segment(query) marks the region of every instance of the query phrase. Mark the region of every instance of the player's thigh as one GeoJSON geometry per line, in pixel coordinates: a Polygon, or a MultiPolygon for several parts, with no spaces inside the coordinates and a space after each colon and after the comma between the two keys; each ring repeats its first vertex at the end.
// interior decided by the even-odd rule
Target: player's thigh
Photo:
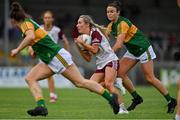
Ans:
{"type": "Polygon", "coordinates": [[[127,57],[122,57],[119,61],[119,66],[118,75],[121,74],[126,74],[131,68],[135,66],[138,61],[136,59],[132,59],[127,57]]]}
{"type": "Polygon", "coordinates": [[[28,79],[33,80],[41,80],[46,78],[54,74],[52,70],[48,67],[49,66],[43,63],[39,63],[33,67],[27,75],[26,77],[27,81],[28,79]]]}
{"type": "Polygon", "coordinates": [[[75,64],[71,64],[71,65],[67,67],[65,71],[61,73],[61,74],[69,80],[74,83],[79,83],[84,82],[82,81],[86,79],[82,76],[77,67],[75,64]]]}
{"type": "Polygon", "coordinates": [[[111,84],[113,85],[117,76],[117,70],[111,67],[107,66],[105,70],[105,84],[108,84],[106,83],[111,84]]]}
{"type": "Polygon", "coordinates": [[[144,73],[145,77],[154,77],[154,69],[153,60],[151,60],[145,63],[143,63],[142,62],[141,67],[144,73]]]}
{"type": "Polygon", "coordinates": [[[90,80],[94,81],[98,83],[100,83],[104,81],[104,73],[95,73],[91,76],[90,80]]]}

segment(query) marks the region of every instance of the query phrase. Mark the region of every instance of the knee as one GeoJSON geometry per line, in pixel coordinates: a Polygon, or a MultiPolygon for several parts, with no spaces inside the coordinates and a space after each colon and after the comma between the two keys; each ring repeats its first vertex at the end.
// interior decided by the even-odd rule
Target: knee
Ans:
{"type": "Polygon", "coordinates": [[[122,78],[124,78],[128,75],[126,73],[121,70],[118,71],[118,76],[122,78]]]}
{"type": "Polygon", "coordinates": [[[32,77],[27,75],[26,77],[25,75],[25,80],[27,84],[30,84],[34,82],[36,80],[32,78],[34,77],[32,77]]]}

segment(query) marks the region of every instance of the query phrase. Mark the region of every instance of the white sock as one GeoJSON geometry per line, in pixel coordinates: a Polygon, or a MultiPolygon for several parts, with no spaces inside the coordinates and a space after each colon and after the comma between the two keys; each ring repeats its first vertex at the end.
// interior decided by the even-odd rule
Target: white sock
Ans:
{"type": "Polygon", "coordinates": [[[122,79],[120,78],[116,78],[116,80],[114,84],[115,87],[121,90],[121,94],[124,95],[126,93],[126,89],[124,87],[122,83],[122,79]]]}
{"type": "Polygon", "coordinates": [[[124,105],[124,103],[122,103],[118,106],[120,106],[120,108],[126,108],[124,105]]]}
{"type": "Polygon", "coordinates": [[[50,97],[57,97],[57,95],[56,94],[51,92],[50,95],[50,97]]]}
{"type": "Polygon", "coordinates": [[[175,119],[176,120],[180,120],[180,115],[176,114],[175,119]]]}

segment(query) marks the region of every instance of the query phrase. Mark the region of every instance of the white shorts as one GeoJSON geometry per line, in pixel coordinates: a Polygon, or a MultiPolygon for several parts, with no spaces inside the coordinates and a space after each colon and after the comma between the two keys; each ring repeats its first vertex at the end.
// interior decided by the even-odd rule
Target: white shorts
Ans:
{"type": "Polygon", "coordinates": [[[127,51],[124,55],[123,57],[125,57],[138,60],[142,63],[145,63],[156,58],[156,55],[152,47],[153,46],[150,46],[147,51],[146,51],[141,55],[139,57],[135,57],[134,55],[127,51]]]}
{"type": "Polygon", "coordinates": [[[48,65],[53,72],[58,74],[64,72],[68,66],[74,63],[72,60],[72,57],[70,53],[63,48],[62,49],[61,48],[56,56],[54,56],[54,57],[50,63],[48,65]]]}

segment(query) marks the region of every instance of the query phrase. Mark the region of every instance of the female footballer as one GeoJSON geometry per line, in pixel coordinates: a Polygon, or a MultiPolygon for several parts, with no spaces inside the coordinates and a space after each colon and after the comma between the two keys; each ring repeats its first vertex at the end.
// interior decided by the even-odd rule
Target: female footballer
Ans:
{"type": "Polygon", "coordinates": [[[137,94],[132,83],[129,78],[127,74],[130,69],[132,69],[140,60],[142,70],[147,81],[157,89],[164,97],[167,100],[168,104],[168,108],[167,113],[173,113],[177,103],[175,99],[170,96],[167,90],[157,78],[155,77],[153,69],[153,61],[156,57],[155,53],[154,53],[153,49],[148,40],[138,28],[134,25],[127,19],[121,16],[120,15],[120,6],[119,2],[116,1],[109,4],[108,5],[106,10],[107,14],[107,18],[111,21],[108,26],[108,33],[110,33],[116,38],[116,42],[113,47],[113,50],[116,51],[121,48],[123,44],[124,44],[127,50],[127,51],[124,55],[120,60],[120,66],[118,72],[118,74],[123,80],[124,85],[129,92],[131,93],[134,98],[132,103],[128,108],[128,110],[133,110],[136,106],[137,105],[143,102],[142,98],[137,94]]]}
{"type": "Polygon", "coordinates": [[[23,40],[21,42],[18,46],[18,47],[12,50],[11,51],[11,56],[15,56],[24,48],[28,46],[32,46],[33,49],[38,58],[43,62],[40,62],[32,68],[25,78],[26,81],[32,94],[36,101],[37,105],[38,106],[33,109],[31,109],[27,111],[28,114],[32,116],[46,116],[48,113],[40,86],[39,85],[38,81],[49,77],[56,73],[61,74],[68,79],[76,86],[82,88],[87,89],[100,95],[101,95],[109,102],[113,109],[113,111],[116,115],[119,111],[119,106],[117,96],[117,94],[113,93],[112,96],[99,84],[93,81],[87,80],[82,76],[76,66],[73,62],[71,56],[71,54],[63,48],[53,42],[52,37],[49,36],[47,32],[40,27],[36,22],[29,18],[27,16],[20,4],[16,2],[13,2],[11,6],[11,10],[10,14],[11,22],[21,30],[24,36],[23,40]]]}
{"type": "Polygon", "coordinates": [[[106,35],[101,32],[103,30],[102,29],[99,25],[95,24],[90,16],[86,15],[81,15],[78,20],[77,25],[78,32],[81,34],[86,34],[90,36],[91,38],[91,44],[87,44],[82,40],[82,36],[80,36],[76,39],[77,47],[79,44],[83,46],[84,49],[82,51],[80,47],[79,50],[82,56],[88,61],[90,61],[91,57],[91,53],[92,54],[96,57],[96,66],[97,68],[95,73],[91,76],[90,80],[95,81],[99,83],[104,83],[105,88],[107,88],[111,93],[115,93],[118,94],[118,100],[120,105],[119,114],[128,113],[123,103],[122,102],[122,98],[120,95],[119,91],[114,87],[114,83],[117,75],[118,65],[118,58],[113,51],[106,37],[106,35]]]}
{"type": "MultiPolygon", "coordinates": [[[[54,25],[53,26],[54,19],[54,15],[52,11],[48,10],[44,11],[44,12],[42,16],[43,21],[43,25],[41,25],[42,28],[47,31],[50,36],[53,37],[52,41],[53,39],[55,43],[58,43],[59,40],[62,40],[64,44],[65,45],[63,45],[66,50],[69,51],[70,49],[69,43],[66,36],[65,35],[62,30],[62,29],[54,25]]],[[[50,102],[56,102],[57,100],[57,96],[55,92],[55,87],[54,80],[53,76],[50,76],[48,79],[48,83],[50,94],[50,102]]]]}

